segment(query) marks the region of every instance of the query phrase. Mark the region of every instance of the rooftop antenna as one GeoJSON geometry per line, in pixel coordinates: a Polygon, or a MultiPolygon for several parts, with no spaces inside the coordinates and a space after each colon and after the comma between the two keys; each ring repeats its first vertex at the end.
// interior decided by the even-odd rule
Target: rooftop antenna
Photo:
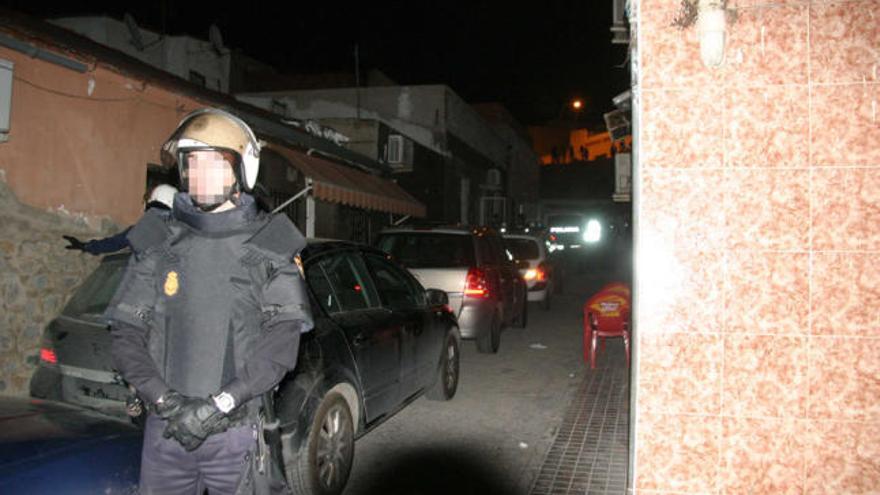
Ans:
{"type": "Polygon", "coordinates": [[[125,12],[123,19],[131,35],[131,44],[139,51],[144,51],[145,46],[140,30],[132,14],[125,12]]]}
{"type": "Polygon", "coordinates": [[[355,68],[356,97],[356,118],[360,121],[360,76],[359,53],[359,45],[355,44],[354,48],[355,68]]]}
{"type": "Polygon", "coordinates": [[[223,42],[221,33],[219,27],[215,24],[211,24],[209,28],[209,39],[214,49],[218,55],[222,55],[225,49],[223,42]]]}

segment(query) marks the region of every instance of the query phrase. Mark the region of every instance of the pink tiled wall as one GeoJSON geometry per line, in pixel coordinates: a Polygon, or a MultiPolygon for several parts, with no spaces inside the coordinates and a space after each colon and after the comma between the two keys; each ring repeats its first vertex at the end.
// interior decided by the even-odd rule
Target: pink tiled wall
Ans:
{"type": "Polygon", "coordinates": [[[636,493],[763,494],[880,494],[880,0],[822,1],[728,0],[738,16],[730,27],[725,62],[718,70],[702,66],[695,28],[681,30],[670,25],[680,0],[641,0],[636,7],[638,46],[636,95],[640,109],[638,198],[637,307],[638,366],[634,388],[637,395],[634,479],[636,493]]]}

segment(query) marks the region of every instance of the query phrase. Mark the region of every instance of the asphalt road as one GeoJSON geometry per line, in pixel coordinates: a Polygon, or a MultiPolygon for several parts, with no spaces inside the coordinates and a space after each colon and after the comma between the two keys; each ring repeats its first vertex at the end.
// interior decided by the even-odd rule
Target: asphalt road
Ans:
{"type": "Polygon", "coordinates": [[[527,494],[579,383],[587,372],[582,357],[582,303],[604,283],[626,276],[618,267],[621,256],[614,262],[580,258],[566,263],[565,293],[554,297],[549,312],[531,303],[527,328],[508,328],[503,332],[500,350],[497,355],[477,354],[474,341],[464,341],[461,354],[461,377],[457,394],[450,402],[434,402],[421,398],[356,442],[354,464],[345,495],[402,494],[527,494]]]}

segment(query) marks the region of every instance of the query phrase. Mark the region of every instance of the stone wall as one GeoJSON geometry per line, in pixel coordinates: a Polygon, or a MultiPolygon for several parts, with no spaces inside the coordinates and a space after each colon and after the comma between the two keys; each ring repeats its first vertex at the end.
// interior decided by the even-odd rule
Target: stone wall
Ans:
{"type": "Polygon", "coordinates": [[[117,228],[111,222],[94,218],[76,217],[63,211],[47,212],[20,203],[6,183],[5,175],[0,169],[0,277],[0,395],[27,395],[30,378],[38,359],[41,334],[44,328],[60,311],[75,289],[96,266],[100,258],[79,252],[65,249],[66,243],[61,236],[67,234],[84,239],[99,237],[115,232],[117,228]]]}

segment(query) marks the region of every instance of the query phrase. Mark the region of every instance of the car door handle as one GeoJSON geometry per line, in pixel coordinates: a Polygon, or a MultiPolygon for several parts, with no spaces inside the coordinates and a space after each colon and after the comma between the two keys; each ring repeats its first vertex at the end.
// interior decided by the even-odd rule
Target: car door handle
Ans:
{"type": "Polygon", "coordinates": [[[366,344],[368,340],[367,336],[363,333],[359,333],[361,334],[358,334],[354,337],[352,342],[355,347],[362,347],[366,344]]]}

